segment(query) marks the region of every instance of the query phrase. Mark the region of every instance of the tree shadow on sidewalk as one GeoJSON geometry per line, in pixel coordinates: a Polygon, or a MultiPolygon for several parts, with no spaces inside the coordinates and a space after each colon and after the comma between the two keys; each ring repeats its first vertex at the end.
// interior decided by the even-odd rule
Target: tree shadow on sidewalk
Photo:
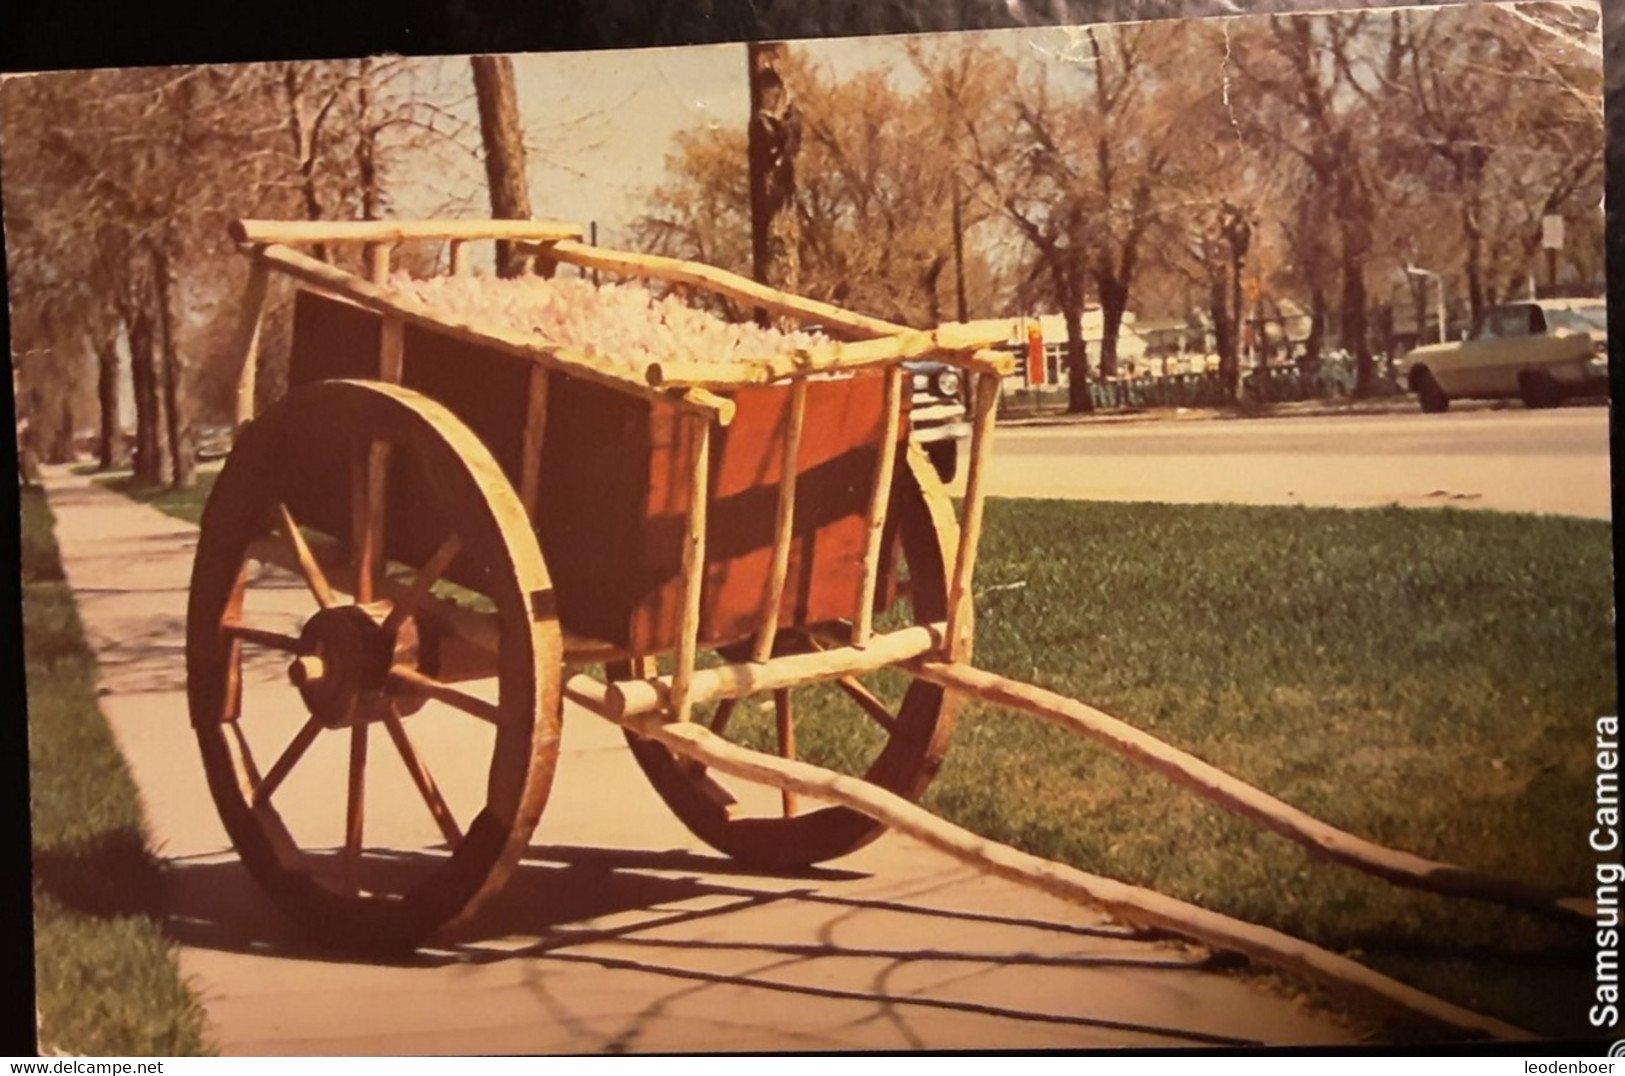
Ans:
{"type": "MultiPolygon", "coordinates": [[[[628,1049],[682,997],[719,985],[859,1005],[864,1017],[905,1026],[901,1013],[952,1013],[1116,1032],[1201,1044],[1239,1045],[1247,1041],[1203,1030],[1122,1019],[1108,997],[1079,1011],[1076,997],[1052,1010],[1026,1001],[993,1002],[950,985],[1004,969],[1200,973],[1235,967],[1235,962],[1187,947],[1151,943],[1163,937],[1107,923],[1080,924],[935,907],[917,897],[874,898],[840,892],[841,884],[868,880],[862,871],[814,868],[794,875],[756,873],[723,857],[679,849],[658,851],[551,845],[533,847],[507,884],[472,923],[398,959],[362,957],[312,945],[276,909],[234,857],[172,862],[165,872],[166,928],[176,942],[198,948],[324,963],[351,963],[425,969],[524,962],[563,976],[612,972],[633,984],[624,1028],[600,1049],[628,1049]],[[1030,944],[990,950],[969,931],[977,927],[1016,932],[1030,944]],[[916,917],[910,930],[893,941],[874,941],[873,918],[916,917]],[[940,967],[942,988],[920,986],[898,971],[940,967]],[[870,930],[842,938],[857,916],[869,916],[870,930]],[[1051,938],[1040,946],[1035,931],[1051,938]]],[[[433,856],[403,854],[393,866],[402,871],[422,871],[433,856]]]]}

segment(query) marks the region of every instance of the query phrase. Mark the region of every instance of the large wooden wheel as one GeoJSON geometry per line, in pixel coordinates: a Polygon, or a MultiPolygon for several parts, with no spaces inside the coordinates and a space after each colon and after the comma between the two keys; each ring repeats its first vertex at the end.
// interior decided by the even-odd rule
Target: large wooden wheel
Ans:
{"type": "MultiPolygon", "coordinates": [[[[693,719],[733,742],[855,775],[909,799],[917,799],[935,775],[949,743],[957,702],[938,686],[913,679],[894,669],[775,693],[768,697],[729,701],[695,711],[693,719]]],[[[719,775],[629,731],[626,736],[638,763],[664,801],[698,838],[744,863],[770,869],[796,868],[829,860],[859,849],[882,833],[884,825],[850,808],[800,803],[794,796],[719,775]]],[[[889,609],[877,611],[876,630],[945,620],[948,600],[948,571],[957,530],[949,500],[925,455],[911,446],[896,473],[887,524],[899,542],[899,563],[889,609]]],[[[785,629],[775,639],[775,656],[832,645],[813,632],[785,629]]],[[[749,643],[721,651],[726,661],[748,660],[749,643]]],[[[611,666],[611,678],[630,676],[629,665],[611,666]]]]}
{"type": "Polygon", "coordinates": [[[547,572],[525,510],[489,450],[445,407],[409,390],[378,383],[329,381],[300,388],[245,430],[219,477],[203,516],[187,614],[188,703],[210,787],[223,821],[246,868],[305,932],[321,941],[350,948],[393,949],[414,946],[442,925],[465,919],[507,879],[533,832],[551,785],[560,732],[562,647],[547,572]]]}

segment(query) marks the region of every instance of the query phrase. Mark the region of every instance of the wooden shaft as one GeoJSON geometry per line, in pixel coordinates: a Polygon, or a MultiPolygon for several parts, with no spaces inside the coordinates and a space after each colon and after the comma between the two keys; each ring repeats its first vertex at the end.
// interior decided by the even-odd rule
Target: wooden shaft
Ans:
{"type": "Polygon", "coordinates": [[[390,272],[391,255],[389,246],[381,242],[368,244],[365,249],[368,275],[368,279],[373,283],[379,285],[387,285],[390,272]]]}
{"type": "Polygon", "coordinates": [[[518,491],[532,526],[538,525],[538,507],[539,483],[551,377],[549,371],[539,365],[532,367],[529,380],[527,409],[522,438],[518,491]]]}
{"type": "Polygon", "coordinates": [[[645,376],[650,386],[707,385],[715,386],[764,384],[791,376],[810,373],[843,372],[917,359],[932,359],[976,372],[990,372],[1002,376],[1013,371],[1014,359],[1005,353],[985,348],[982,337],[970,337],[958,343],[952,343],[951,326],[931,332],[906,332],[897,336],[854,343],[834,343],[801,349],[778,356],[721,363],[676,361],[652,362],[646,369],[645,376]],[[939,342],[939,333],[949,342],[939,342]]]}
{"type": "Polygon", "coordinates": [[[239,319],[232,352],[240,363],[236,398],[235,423],[239,430],[253,418],[254,410],[259,345],[268,292],[269,266],[262,261],[256,260],[250,263],[249,278],[239,314],[239,319]]]}
{"type": "Polygon", "coordinates": [[[753,652],[754,661],[762,662],[771,658],[787,576],[793,532],[796,487],[808,388],[806,380],[802,378],[793,383],[785,417],[780,476],[770,570],[758,617],[760,624],[753,652]]]}
{"type": "Polygon", "coordinates": [[[234,242],[261,245],[275,244],[356,243],[392,243],[410,240],[465,240],[494,239],[527,240],[534,242],[578,239],[584,234],[582,228],[572,223],[540,220],[487,220],[290,221],[239,219],[228,226],[234,242]]]}
{"type": "Polygon", "coordinates": [[[999,392],[999,379],[990,375],[977,375],[974,386],[973,427],[962,521],[949,598],[948,652],[953,660],[969,661],[972,648],[972,581],[981,533],[985,498],[984,488],[986,464],[990,454],[999,392]]]}
{"type": "Polygon", "coordinates": [[[1477,1014],[1394,980],[1342,956],[1280,932],[1219,914],[1171,897],[1046,860],[987,839],[945,821],[900,796],[850,776],[743,748],[718,738],[696,723],[674,724],[642,717],[624,724],[712,770],[823,801],[847,806],[985,873],[1002,877],[1075,903],[1096,907],[1127,922],[1162,929],[1222,950],[1239,952],[1353,997],[1458,1029],[1501,1039],[1530,1040],[1530,1033],[1496,1019],[1477,1014]]]}
{"type": "Polygon", "coordinates": [[[1378,845],[1329,825],[1183,751],[1097,709],[1031,685],[1020,683],[967,665],[926,661],[913,664],[908,670],[920,678],[994,704],[1026,712],[1103,745],[1154,770],[1229,811],[1256,822],[1323,857],[1398,884],[1453,896],[1474,898],[1564,917],[1595,918],[1595,907],[1592,901],[1566,896],[1550,888],[1484,874],[1378,845]]]}
{"type": "Polygon", "coordinates": [[[897,441],[901,422],[903,367],[895,366],[887,369],[885,378],[883,427],[867,518],[867,530],[859,603],[854,622],[852,643],[860,647],[866,645],[872,631],[874,605],[881,564],[883,537],[890,503],[897,452],[897,441]]]}
{"type": "Polygon", "coordinates": [[[471,262],[467,240],[451,240],[450,245],[450,273],[454,276],[467,276],[471,271],[471,262]]]}
{"type": "Polygon", "coordinates": [[[642,398],[669,402],[686,411],[720,421],[731,417],[732,401],[721,407],[715,394],[656,390],[630,372],[623,373],[580,350],[539,345],[533,336],[496,327],[470,324],[445,316],[430,307],[284,246],[270,246],[247,251],[250,255],[302,281],[344,297],[369,310],[427,328],[453,338],[500,350],[599,384],[603,384],[642,398]]]}
{"type": "Polygon", "coordinates": [[[693,437],[690,471],[691,504],[687,514],[681,561],[683,582],[681,612],[674,671],[670,684],[671,710],[676,720],[688,721],[692,711],[691,685],[695,673],[705,568],[705,544],[709,497],[710,443],[710,422],[692,417],[687,420],[693,437]]]}
{"type": "MultiPolygon", "coordinates": [[[[848,675],[866,673],[940,650],[944,640],[944,624],[915,626],[873,637],[867,648],[843,647],[775,658],[765,663],[747,662],[724,664],[694,671],[688,686],[688,702],[693,705],[704,705],[726,698],[751,695],[766,691],[791,688],[848,675]]],[[[608,687],[605,697],[609,716],[616,720],[665,712],[668,700],[675,697],[674,676],[616,681],[608,687]]]]}

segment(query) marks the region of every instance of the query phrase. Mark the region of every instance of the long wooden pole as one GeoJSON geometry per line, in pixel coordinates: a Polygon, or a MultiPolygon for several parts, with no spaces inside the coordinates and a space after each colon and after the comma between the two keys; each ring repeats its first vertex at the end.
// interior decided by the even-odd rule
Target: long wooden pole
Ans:
{"type": "Polygon", "coordinates": [[[1451,896],[1473,898],[1568,918],[1595,919],[1594,902],[1562,894],[1550,888],[1490,875],[1381,846],[1323,822],[1208,763],[1095,708],[1069,698],[966,665],[925,660],[908,667],[915,676],[987,702],[1025,712],[1101,744],[1152,769],[1227,810],[1254,821],[1319,855],[1394,883],[1451,896]]]}
{"type": "Polygon", "coordinates": [[[625,276],[695,285],[751,305],[760,306],[773,312],[820,324],[828,335],[860,339],[888,336],[907,331],[906,326],[853,312],[834,305],[800,297],[756,282],[744,276],[699,263],[664,256],[618,251],[591,246],[574,240],[560,240],[550,244],[550,254],[560,261],[625,276]]]}
{"type": "Polygon", "coordinates": [[[854,623],[852,644],[859,647],[866,646],[872,633],[874,603],[883,552],[882,544],[891,496],[901,420],[903,372],[902,366],[888,368],[885,374],[882,432],[867,519],[867,529],[859,602],[854,623]]]}
{"type": "Polygon", "coordinates": [[[540,477],[551,377],[549,371],[538,365],[531,368],[528,392],[527,411],[522,438],[518,492],[533,526],[539,521],[539,501],[540,477]]]}
{"type": "Polygon", "coordinates": [[[984,374],[976,376],[973,394],[973,428],[962,520],[949,597],[948,645],[950,658],[967,661],[971,655],[972,579],[979,546],[985,501],[984,489],[986,466],[990,454],[1000,385],[997,378],[984,374]]]}
{"type": "Polygon", "coordinates": [[[269,267],[263,262],[257,260],[250,263],[249,278],[239,315],[239,321],[234,342],[234,354],[240,363],[235,410],[235,424],[239,430],[253,419],[255,399],[259,343],[268,290],[269,267]]]}
{"type": "Polygon", "coordinates": [[[710,423],[698,417],[688,417],[693,443],[690,471],[691,504],[686,520],[681,560],[683,582],[681,612],[674,669],[670,683],[671,708],[676,720],[684,722],[690,719],[693,703],[691,685],[695,673],[706,562],[705,546],[709,499],[710,423]]]}
{"type": "Polygon", "coordinates": [[[798,468],[808,390],[806,378],[793,382],[784,421],[784,436],[781,458],[781,468],[770,569],[759,613],[759,627],[753,652],[754,661],[765,662],[771,657],[788,571],[790,549],[792,542],[798,468]]]}
{"type": "MultiPolygon", "coordinates": [[[[1305,977],[1345,995],[1482,1036],[1525,1041],[1534,1038],[1528,1032],[1504,1022],[1472,1012],[1394,980],[1349,959],[1281,932],[1226,916],[1165,895],[1055,863],[990,840],[945,821],[901,797],[858,778],[739,747],[716,736],[697,723],[670,723],[652,715],[619,721],[677,753],[723,773],[818,800],[847,806],[985,873],[1005,878],[1075,903],[1096,907],[1126,922],[1165,930],[1219,949],[1243,953],[1262,962],[1305,977]]],[[[603,685],[578,676],[565,689],[571,698],[602,714],[603,685]]]]}
{"type": "Polygon", "coordinates": [[[929,331],[911,331],[897,336],[854,343],[828,343],[771,357],[742,359],[728,362],[656,361],[645,367],[645,377],[651,386],[709,385],[720,386],[763,384],[794,375],[849,371],[917,359],[931,359],[974,372],[987,372],[1002,376],[1014,371],[1014,358],[1006,353],[990,349],[984,342],[986,334],[973,331],[962,332],[950,325],[929,331]]]}
{"type": "Polygon", "coordinates": [[[495,239],[535,242],[578,239],[584,234],[581,226],[573,223],[539,220],[458,220],[294,221],[239,219],[227,227],[234,242],[256,245],[334,243],[393,243],[413,240],[456,241],[495,239]]]}
{"type": "MultiPolygon", "coordinates": [[[[766,663],[746,662],[717,665],[694,671],[687,685],[687,700],[696,705],[839,678],[844,675],[867,673],[939,650],[944,640],[944,625],[918,625],[873,637],[867,647],[841,647],[775,658],[766,663]]],[[[677,698],[676,675],[668,677],[620,680],[609,685],[606,692],[611,718],[616,718],[663,713],[677,698]]]]}

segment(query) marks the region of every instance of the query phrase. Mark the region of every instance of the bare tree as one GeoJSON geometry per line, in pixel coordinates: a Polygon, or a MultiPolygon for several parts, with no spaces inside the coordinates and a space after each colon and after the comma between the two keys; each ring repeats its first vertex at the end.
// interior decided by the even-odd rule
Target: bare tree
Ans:
{"type": "MultiPolygon", "coordinates": [[[[481,55],[470,57],[478,102],[492,216],[499,219],[529,219],[531,212],[524,146],[511,58],[504,56],[481,55]]],[[[498,246],[498,271],[502,277],[518,277],[524,270],[524,261],[508,243],[498,246]]]]}

